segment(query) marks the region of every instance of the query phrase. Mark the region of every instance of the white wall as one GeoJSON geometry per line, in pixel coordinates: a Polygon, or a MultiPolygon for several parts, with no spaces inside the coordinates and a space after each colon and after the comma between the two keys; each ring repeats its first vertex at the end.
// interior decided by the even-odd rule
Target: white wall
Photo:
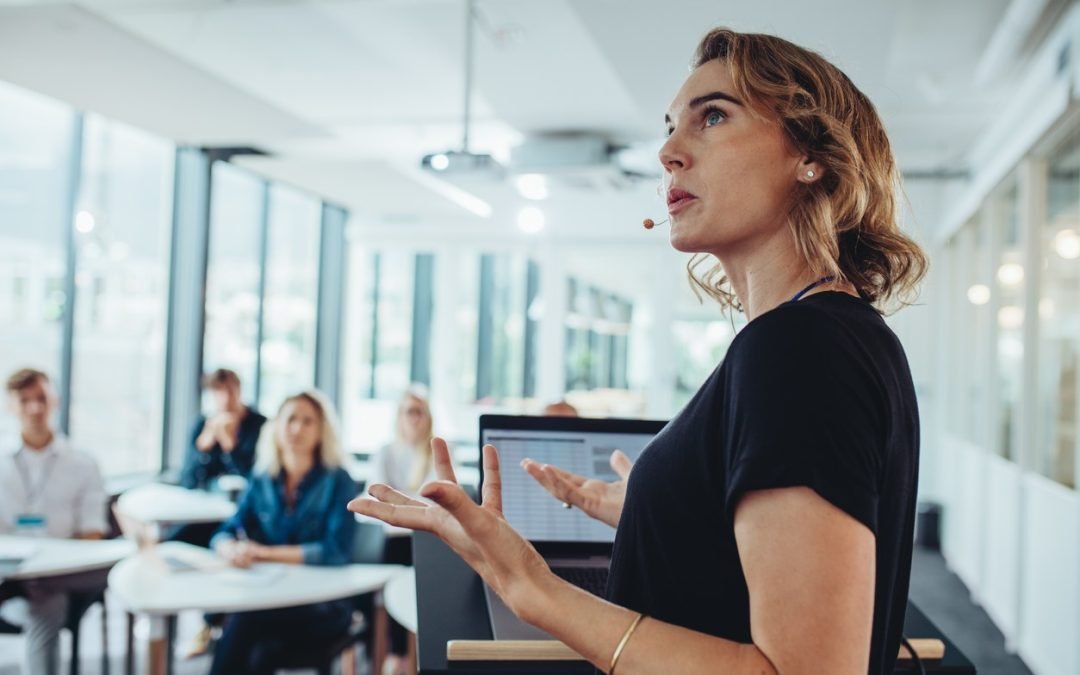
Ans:
{"type": "MultiPolygon", "coordinates": [[[[949,382],[959,350],[976,348],[951,337],[947,323],[960,315],[954,303],[967,302],[962,298],[940,296],[948,287],[938,285],[932,302],[941,302],[931,334],[935,335],[933,390],[942,394],[936,399],[936,424],[923,427],[936,437],[932,444],[939,449],[935,490],[944,506],[943,551],[950,568],[970,587],[974,601],[980,603],[1006,636],[1006,648],[1017,651],[1036,675],[1074,675],[1080,671],[1080,497],[1077,492],[1037,474],[1036,427],[1038,420],[1036,382],[1029,376],[1038,358],[1037,324],[1030,323],[1025,339],[1025,368],[1029,370],[1021,403],[1021,422],[1014,462],[994,454],[994,432],[974,443],[948,435],[942,421],[965,393],[949,382]]],[[[1074,65],[1058,74],[1056,60],[1069,43],[1074,64],[1080,42],[1080,7],[1074,5],[1029,65],[1029,74],[1016,90],[1013,108],[1003,111],[998,127],[989,131],[970,160],[975,173],[970,183],[946,189],[948,208],[936,227],[937,246],[972,216],[996,185],[1026,157],[1038,157],[1064,129],[1075,128],[1079,69],[1074,65]]],[[[1029,233],[1041,225],[1040,204],[1030,200],[1024,206],[1023,223],[1029,233]]],[[[1027,236],[1029,270],[1038,267],[1037,238],[1027,236]]],[[[984,382],[995,382],[992,372],[995,354],[992,350],[985,355],[984,382]]],[[[1028,306],[1038,301],[1036,285],[1029,286],[1028,306]]],[[[984,423],[991,431],[998,422],[990,409],[984,423]]],[[[1031,176],[1037,161],[1025,164],[1020,177],[1031,176]]]]}

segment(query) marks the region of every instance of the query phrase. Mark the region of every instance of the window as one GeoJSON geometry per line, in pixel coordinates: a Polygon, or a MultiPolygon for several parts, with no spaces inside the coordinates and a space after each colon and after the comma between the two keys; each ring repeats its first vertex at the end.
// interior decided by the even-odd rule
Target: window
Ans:
{"type": "Polygon", "coordinates": [[[1050,159],[1049,166],[1046,219],[1041,238],[1044,267],[1042,272],[1038,311],[1040,324],[1038,393],[1039,403],[1035,408],[1039,433],[1039,470],[1045,475],[1067,486],[1075,487],[1077,446],[1080,442],[1077,425],[1080,418],[1080,398],[1078,394],[1078,371],[1080,367],[1080,134],[1076,134],[1050,159]]]}
{"type": "Polygon", "coordinates": [[[566,328],[565,333],[566,387],[567,391],[578,391],[590,389],[591,357],[589,339],[589,331],[591,324],[590,298],[587,286],[576,279],[569,279],[567,283],[567,314],[565,320],[566,328]]]}
{"type": "Polygon", "coordinates": [[[591,287],[576,279],[569,279],[568,284],[568,310],[566,318],[566,375],[567,389],[580,391],[601,388],[627,389],[627,369],[632,313],[632,304],[600,289],[591,287]]]}
{"type": "MultiPolygon", "coordinates": [[[[726,319],[699,320],[695,319],[681,319],[674,322],[672,326],[673,343],[675,350],[675,369],[676,377],[674,403],[675,409],[681,409],[699,388],[708,376],[722,360],[736,333],[731,322],[726,319]]],[[[735,325],[740,328],[745,322],[743,315],[738,314],[739,320],[735,325]]]]}
{"type": "Polygon", "coordinates": [[[946,419],[946,424],[951,434],[981,447],[987,447],[994,441],[985,421],[989,412],[986,393],[990,383],[985,367],[979,367],[989,361],[990,337],[995,331],[990,322],[990,313],[994,307],[987,233],[992,230],[993,217],[985,207],[974,219],[965,224],[949,243],[947,273],[951,274],[949,306],[955,329],[950,331],[951,348],[957,357],[949,361],[953,372],[946,419]]]}
{"type": "Polygon", "coordinates": [[[71,404],[71,431],[79,446],[95,454],[105,474],[160,469],[164,393],[165,348],[172,213],[172,190],[175,149],[170,143],[129,127],[89,114],[85,122],[82,176],[76,223],[76,291],[71,404]]]}
{"type": "Polygon", "coordinates": [[[1025,270],[1023,264],[1022,235],[1017,186],[1014,179],[997,198],[1001,201],[990,208],[998,209],[992,221],[999,248],[995,278],[997,297],[997,347],[996,351],[998,382],[996,387],[999,418],[997,454],[1009,460],[1017,459],[1017,428],[1022,385],[1024,345],[1023,330],[1025,319],[1023,304],[1025,270]]]}
{"type": "Polygon", "coordinates": [[[243,170],[224,162],[215,162],[212,169],[212,197],[207,271],[203,363],[204,373],[219,368],[228,368],[237,372],[241,380],[245,399],[253,402],[257,399],[256,378],[259,321],[261,252],[262,232],[267,187],[264,182],[243,170]]]}
{"type": "Polygon", "coordinates": [[[435,262],[429,254],[417,255],[414,251],[397,249],[376,251],[354,244],[350,250],[344,346],[342,351],[344,367],[342,406],[344,431],[347,446],[350,450],[370,452],[391,440],[398,398],[411,383],[412,371],[421,357],[413,353],[414,322],[413,311],[417,271],[429,287],[435,262]]]}
{"type": "Polygon", "coordinates": [[[433,350],[443,349],[442,354],[447,366],[448,386],[441,390],[437,388],[432,391],[433,399],[442,403],[440,407],[463,419],[467,417],[466,407],[476,402],[477,384],[479,328],[478,317],[478,305],[480,294],[480,255],[472,252],[455,251],[448,253],[441,253],[437,259],[437,273],[445,280],[452,278],[453,284],[437,285],[435,289],[438,300],[435,305],[436,315],[444,311],[450,314],[442,325],[447,326],[452,336],[439,335],[438,340],[433,343],[433,350]]]}
{"type": "Polygon", "coordinates": [[[262,339],[260,354],[259,407],[272,414],[286,397],[300,390],[314,386],[315,349],[318,293],[318,278],[320,243],[321,205],[317,199],[285,186],[274,184],[270,191],[262,339]]]}
{"type": "MultiPolygon", "coordinates": [[[[65,290],[68,227],[73,227],[67,197],[75,114],[68,107],[0,82],[0,326],[0,375],[4,378],[20,367],[34,367],[48,372],[58,384],[61,376],[62,321],[67,305],[65,290]]],[[[0,415],[0,435],[17,434],[17,421],[9,414],[0,415]]]]}
{"type": "Polygon", "coordinates": [[[476,399],[497,402],[512,400],[520,401],[524,396],[527,258],[517,254],[484,254],[480,261],[480,299],[477,384],[476,399]]]}
{"type": "Polygon", "coordinates": [[[411,354],[415,261],[415,253],[404,251],[388,251],[377,254],[374,266],[376,275],[377,302],[373,377],[372,386],[372,398],[395,399],[411,384],[411,354]]]}
{"type": "Polygon", "coordinates": [[[612,333],[611,358],[609,371],[610,377],[609,386],[616,389],[629,389],[628,377],[629,337],[632,328],[633,306],[631,302],[617,299],[613,296],[609,302],[609,311],[612,317],[610,327],[612,333]]]}

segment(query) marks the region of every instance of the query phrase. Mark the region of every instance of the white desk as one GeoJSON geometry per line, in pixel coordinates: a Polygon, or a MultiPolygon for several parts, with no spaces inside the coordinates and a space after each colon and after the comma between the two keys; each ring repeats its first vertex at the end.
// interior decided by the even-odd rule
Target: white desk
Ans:
{"type": "Polygon", "coordinates": [[[235,513],[237,507],[223,495],[188,489],[177,486],[155,483],[135,487],[125,492],[118,498],[116,508],[122,515],[143,523],[167,524],[172,523],[203,523],[224,521],[235,513]]]}
{"type": "Polygon", "coordinates": [[[72,574],[108,568],[129,555],[136,549],[132,541],[124,540],[83,540],[25,537],[0,535],[0,558],[9,551],[14,552],[24,551],[29,554],[18,566],[14,573],[3,576],[3,580],[23,580],[72,574]]]}
{"type": "MultiPolygon", "coordinates": [[[[351,565],[336,567],[260,563],[250,571],[227,567],[214,553],[202,548],[178,542],[166,542],[138,553],[117,564],[109,574],[109,589],[129,611],[157,618],[153,623],[150,673],[172,672],[172,640],[175,634],[175,617],[180,611],[194,609],[215,613],[227,613],[296,606],[340,599],[371,592],[376,593],[376,605],[381,608],[381,589],[402,567],[394,565],[351,565]],[[173,572],[164,558],[176,559],[195,565],[199,568],[173,572]]],[[[376,666],[381,669],[380,645],[385,645],[385,618],[381,630],[376,616],[376,666]]]]}

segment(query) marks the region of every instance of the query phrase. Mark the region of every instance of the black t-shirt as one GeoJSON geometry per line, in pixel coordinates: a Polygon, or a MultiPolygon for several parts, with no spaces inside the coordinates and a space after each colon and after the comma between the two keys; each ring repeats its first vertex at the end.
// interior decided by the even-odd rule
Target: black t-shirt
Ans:
{"type": "Polygon", "coordinates": [[[871,304],[844,293],[825,292],[785,304],[753,320],[735,337],[726,357],[682,411],[656,437],[642,453],[632,472],[615,542],[607,593],[609,600],[660,620],[742,643],[751,641],[748,591],[734,536],[734,511],[740,500],[748,491],[805,485],[868,527],[876,535],[876,581],[870,673],[891,673],[898,653],[907,600],[912,550],[919,447],[917,403],[907,361],[898,339],[871,304]]]}

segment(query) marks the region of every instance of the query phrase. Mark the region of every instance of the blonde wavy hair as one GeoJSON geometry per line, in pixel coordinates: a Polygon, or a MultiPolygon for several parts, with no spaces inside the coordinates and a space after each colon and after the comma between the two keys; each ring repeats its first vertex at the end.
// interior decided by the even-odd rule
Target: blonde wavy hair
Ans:
{"type": "Polygon", "coordinates": [[[421,407],[424,420],[420,441],[413,447],[419,457],[413,463],[408,488],[411,492],[416,492],[423,483],[433,462],[432,455],[431,442],[434,437],[433,428],[433,419],[426,388],[421,385],[414,384],[405,391],[400,400],[397,415],[395,429],[396,441],[403,445],[411,445],[406,442],[406,417],[405,413],[406,405],[411,401],[415,401],[421,407]]]}
{"type": "Polygon", "coordinates": [[[281,414],[288,404],[301,400],[308,402],[316,408],[321,420],[320,439],[317,449],[317,460],[324,468],[339,467],[345,462],[340,441],[339,426],[334,406],[324,394],[316,390],[306,390],[285,399],[279,408],[276,416],[271,422],[264,425],[257,446],[256,470],[265,472],[274,478],[280,474],[282,467],[282,449],[278,441],[278,425],[286,423],[281,414]]]}
{"type": "MultiPolygon", "coordinates": [[[[758,114],[781,124],[792,147],[825,167],[820,181],[798,184],[787,220],[799,253],[816,278],[829,276],[851,283],[862,297],[883,312],[913,303],[929,262],[919,245],[899,229],[897,200],[902,191],[891,146],[875,107],[844,73],[816,53],[771,35],[739,33],[722,27],[710,31],[698,44],[692,62],[693,69],[717,59],[728,64],[736,93],[758,114]]],[[[695,294],[706,293],[726,309],[743,310],[719,262],[702,273],[698,271],[710,254],[696,254],[686,267],[695,294]]]]}

